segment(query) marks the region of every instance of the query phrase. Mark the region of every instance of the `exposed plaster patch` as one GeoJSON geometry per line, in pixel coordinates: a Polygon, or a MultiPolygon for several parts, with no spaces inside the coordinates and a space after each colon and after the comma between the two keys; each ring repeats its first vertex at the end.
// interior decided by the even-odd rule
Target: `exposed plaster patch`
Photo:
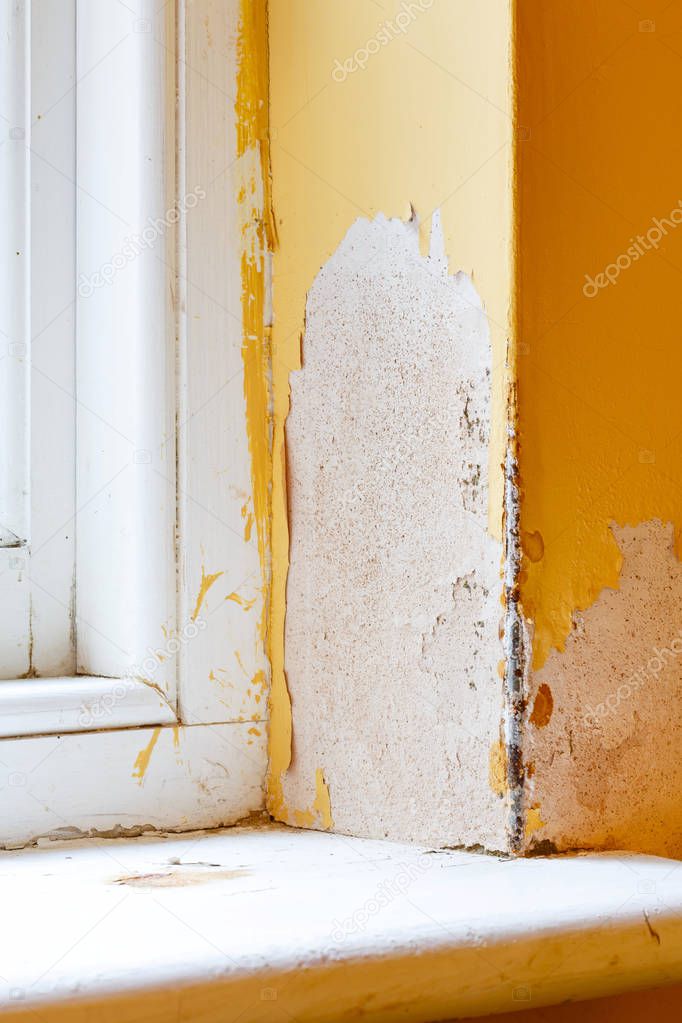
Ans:
{"type": "Polygon", "coordinates": [[[497,668],[501,655],[501,544],[488,533],[488,480],[491,355],[487,321],[478,296],[466,274],[449,275],[436,216],[430,257],[420,255],[417,221],[388,220],[380,214],[374,221],[358,220],[318,275],[308,295],[302,371],[291,374],[291,410],[287,423],[290,566],[287,590],[285,662],[294,720],[291,766],[283,778],[282,818],[297,821],[314,799],[315,764],[325,763],[324,777],[333,790],[335,827],[355,834],[504,848],[506,805],[487,785],[490,745],[499,741],[504,698],[497,668]]]}
{"type": "MultiPolygon", "coordinates": [[[[272,529],[272,581],[269,628],[272,681],[268,807],[281,819],[289,812],[280,784],[291,762],[291,705],[285,677],[284,642],[289,540],[284,428],[289,409],[289,375],[299,367],[307,295],[316,274],[337,249],[359,210],[410,218],[410,206],[424,218],[419,224],[420,248],[424,256],[429,250],[431,215],[446,194],[440,255],[468,272],[485,304],[491,335],[492,400],[485,428],[489,435],[487,491],[490,533],[501,540],[503,469],[507,420],[505,351],[509,335],[513,269],[513,150],[508,141],[514,110],[510,74],[511,5],[505,5],[491,17],[492,4],[436,4],[423,38],[437,47],[447,38],[449,54],[472,80],[485,80],[485,94],[497,100],[483,110],[475,93],[463,94],[457,81],[445,78],[435,90],[432,65],[418,57],[406,76],[404,53],[386,47],[378,74],[357,74],[347,88],[329,88],[329,70],[337,59],[339,40],[358,33],[356,5],[289,0],[269,5],[273,192],[279,243],[274,255],[272,529]],[[381,122],[379,131],[375,117],[358,117],[359,108],[374,111],[381,122]],[[453,192],[453,179],[465,184],[453,192]],[[342,144],[352,136],[353,146],[342,144]]],[[[450,741],[452,770],[460,770],[457,742],[450,741]]],[[[487,761],[488,736],[477,759],[487,761]]],[[[331,789],[336,808],[336,785],[331,789]]]]}
{"type": "Polygon", "coordinates": [[[527,782],[529,804],[540,805],[545,823],[536,838],[550,841],[558,848],[622,848],[675,856],[682,856],[682,764],[679,757],[679,737],[682,726],[682,566],[675,553],[673,524],[652,520],[635,526],[611,527],[623,559],[618,589],[604,589],[591,608],[574,616],[574,626],[563,653],[553,650],[543,668],[532,675],[533,715],[543,688],[552,690],[554,710],[546,726],[526,729],[527,756],[535,763],[535,773],[527,782]]]}

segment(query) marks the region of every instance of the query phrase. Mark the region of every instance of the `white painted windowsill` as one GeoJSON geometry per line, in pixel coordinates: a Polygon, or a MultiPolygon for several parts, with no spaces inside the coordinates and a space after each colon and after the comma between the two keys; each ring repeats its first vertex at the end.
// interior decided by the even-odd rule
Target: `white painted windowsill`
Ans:
{"type": "Polygon", "coordinates": [[[312,1021],[317,1023],[360,1015],[367,1020],[436,1020],[596,996],[682,980],[682,871],[678,862],[620,853],[515,861],[471,853],[443,851],[267,826],[161,837],[45,843],[36,848],[0,854],[3,921],[0,955],[0,1009],[10,1013],[36,1008],[42,1016],[60,1006],[59,1020],[131,1020],[312,1021]],[[86,1003],[104,1001],[101,1014],[86,1003]]]}

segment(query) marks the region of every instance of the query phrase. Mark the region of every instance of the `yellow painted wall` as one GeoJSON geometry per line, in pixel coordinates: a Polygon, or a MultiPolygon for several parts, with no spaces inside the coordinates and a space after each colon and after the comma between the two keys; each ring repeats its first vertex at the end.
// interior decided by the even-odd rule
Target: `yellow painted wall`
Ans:
{"type": "Polygon", "coordinates": [[[540,667],[552,647],[563,648],[574,610],[590,607],[603,587],[618,587],[621,558],[608,522],[633,525],[655,517],[680,524],[682,512],[679,383],[682,370],[682,230],[670,218],[682,199],[682,7],[667,0],[649,0],[645,6],[614,0],[519,0],[518,7],[519,145],[519,386],[521,445],[522,519],[528,555],[522,593],[524,611],[535,623],[534,664],[540,667]],[[621,256],[619,269],[608,271],[615,283],[599,288],[587,283],[621,256]]]}
{"type": "Polygon", "coordinates": [[[283,804],[280,779],[290,762],[291,714],[284,672],[283,640],[288,546],[284,444],[284,426],[289,404],[288,373],[299,367],[306,295],[316,275],[356,218],[383,214],[409,219],[412,204],[423,226],[422,241],[427,239],[432,211],[441,208],[450,270],[470,273],[486,307],[492,335],[494,420],[491,459],[491,532],[501,535],[505,402],[505,354],[512,296],[511,237],[512,102],[510,84],[511,4],[506,0],[420,0],[420,4],[388,0],[380,5],[366,0],[269,0],[271,131],[273,202],[279,240],[274,259],[273,381],[274,385],[273,578],[270,650],[272,666],[270,809],[282,820],[297,819],[283,804]]]}

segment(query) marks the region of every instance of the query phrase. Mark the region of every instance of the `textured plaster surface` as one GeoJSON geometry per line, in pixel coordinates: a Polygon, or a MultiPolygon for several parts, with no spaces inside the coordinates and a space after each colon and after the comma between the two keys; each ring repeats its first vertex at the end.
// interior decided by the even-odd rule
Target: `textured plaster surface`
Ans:
{"type": "Polygon", "coordinates": [[[572,848],[626,849],[682,857],[682,763],[679,756],[679,740],[682,727],[682,566],[674,551],[674,526],[653,520],[631,527],[611,527],[622,556],[619,589],[604,589],[590,609],[574,615],[574,626],[563,653],[553,650],[543,668],[532,675],[525,755],[529,767],[527,836],[531,843],[549,840],[561,850],[572,848]]]}
{"type": "Polygon", "coordinates": [[[381,1],[380,5],[362,0],[273,0],[268,4],[270,53],[270,130],[273,204],[278,241],[273,253],[272,326],[272,570],[268,630],[272,678],[270,701],[270,758],[267,805],[278,820],[304,822],[284,798],[281,781],[291,762],[291,710],[285,675],[284,643],[289,544],[288,509],[284,432],[289,410],[289,373],[300,368],[300,339],[303,332],[307,297],[316,275],[332,256],[357,218],[384,215],[409,220],[411,206],[419,215],[420,252],[428,253],[432,211],[441,210],[445,247],[454,267],[470,275],[485,305],[492,347],[488,497],[489,530],[501,539],[503,524],[503,465],[507,443],[509,370],[506,362],[513,290],[513,125],[512,4],[507,0],[478,0],[474,3],[381,1]],[[375,48],[377,35],[389,21],[405,26],[362,67],[354,63],[356,53],[375,48]],[[349,65],[356,69],[339,75],[338,64],[349,65]]]}
{"type": "Polygon", "coordinates": [[[470,279],[464,274],[449,275],[436,216],[429,258],[420,255],[417,222],[379,217],[356,222],[318,275],[308,295],[302,369],[291,375],[291,408],[286,431],[290,542],[284,661],[293,711],[292,765],[284,778],[284,796],[289,807],[308,808],[315,798],[315,774],[321,769],[328,787],[335,829],[363,836],[505,848],[505,798],[493,776],[502,718],[501,641],[501,545],[487,533],[491,352],[486,316],[470,279]]]}

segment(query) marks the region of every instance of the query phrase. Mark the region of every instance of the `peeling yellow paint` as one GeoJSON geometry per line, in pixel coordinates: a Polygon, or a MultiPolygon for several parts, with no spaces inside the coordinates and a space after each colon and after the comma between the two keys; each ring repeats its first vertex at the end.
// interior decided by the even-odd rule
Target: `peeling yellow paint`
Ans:
{"type": "Polygon", "coordinates": [[[250,542],[251,538],[254,521],[254,517],[252,513],[249,513],[245,522],[244,531],[244,539],[246,543],[250,542]]]}
{"type": "Polygon", "coordinates": [[[539,804],[535,804],[526,811],[525,830],[526,839],[531,836],[531,835],[545,826],[546,822],[542,819],[539,804]]]}
{"type": "MultiPolygon", "coordinates": [[[[241,516],[244,521],[244,539],[246,543],[250,542],[251,538],[254,521],[254,517],[249,508],[250,498],[241,506],[241,516]]],[[[244,196],[238,200],[240,203],[244,201],[244,196]]]]}
{"type": "Polygon", "coordinates": [[[233,592],[224,598],[227,601],[231,601],[236,603],[246,611],[250,610],[254,607],[257,598],[253,598],[248,600],[235,592],[233,592]]]}
{"type": "Polygon", "coordinates": [[[682,524],[681,451],[677,436],[682,349],[680,344],[682,232],[672,219],[680,198],[678,135],[668,128],[678,117],[679,77],[678,59],[662,60],[659,41],[679,32],[679,6],[656,5],[655,34],[639,31],[632,10],[618,0],[547,2],[525,0],[517,5],[517,62],[519,123],[524,127],[518,145],[519,199],[517,301],[522,352],[519,359],[520,468],[523,497],[521,519],[524,529],[542,534],[545,552],[539,561],[528,553],[520,589],[524,612],[533,621],[533,665],[540,669],[552,648],[563,651],[577,612],[591,607],[604,589],[618,589],[622,558],[609,525],[632,526],[655,519],[682,524]],[[632,159],[634,153],[657,154],[654,160],[632,159]],[[610,279],[591,284],[608,269],[610,279]],[[655,231],[656,252],[646,234],[655,231]]]}
{"type": "Polygon", "coordinates": [[[267,679],[264,670],[260,669],[253,676],[251,680],[251,685],[255,687],[257,686],[261,689],[261,693],[265,691],[267,687],[267,679]]]}
{"type": "Polygon", "coordinates": [[[551,718],[553,710],[553,696],[550,688],[546,683],[542,683],[539,687],[535,697],[532,712],[530,716],[530,722],[538,728],[546,727],[551,718]]]}
{"type": "Polygon", "coordinates": [[[325,779],[323,769],[317,768],[315,775],[316,794],[311,807],[307,809],[294,809],[291,813],[291,822],[297,827],[310,829],[318,827],[324,830],[332,830],[334,826],[329,789],[325,779]]]}
{"type": "Polygon", "coordinates": [[[252,735],[259,736],[261,735],[261,731],[255,727],[250,727],[248,730],[248,734],[252,735]]]}
{"type": "Polygon", "coordinates": [[[147,746],[142,749],[138,754],[134,763],[132,777],[138,780],[138,784],[142,784],[154,749],[160,735],[161,730],[161,726],[157,726],[153,731],[147,746]]]}
{"type": "Polygon", "coordinates": [[[180,728],[178,725],[172,726],[173,745],[176,750],[180,748],[180,728]]]}
{"type": "Polygon", "coordinates": [[[360,0],[288,0],[270,7],[271,111],[273,202],[279,239],[273,267],[273,337],[272,578],[269,647],[271,661],[269,811],[279,820],[294,822],[297,815],[286,804],[282,782],[290,764],[292,734],[291,705],[285,673],[284,638],[289,541],[287,515],[285,423],[289,407],[289,374],[300,367],[306,295],[320,267],[330,258],[354,220],[382,213],[407,220],[416,209],[423,245],[430,234],[432,212],[440,208],[452,273],[460,268],[473,276],[490,321],[493,351],[493,437],[490,453],[490,531],[501,537],[503,455],[506,441],[506,360],[512,290],[511,230],[512,102],[510,83],[511,4],[505,0],[482,0],[469,4],[436,3],[414,20],[405,39],[395,39],[362,70],[340,82],[332,76],[341,53],[352,54],[374,36],[383,19],[393,17],[400,8],[399,0],[387,0],[384,10],[360,0]]]}
{"type": "MultiPolygon", "coordinates": [[[[247,434],[251,463],[251,477],[253,496],[253,518],[256,526],[264,597],[267,597],[270,577],[271,482],[272,474],[270,396],[271,331],[265,322],[265,294],[268,253],[275,247],[276,239],[270,192],[270,155],[267,0],[240,0],[239,33],[237,47],[237,94],[235,102],[237,129],[237,155],[243,180],[238,195],[243,245],[241,260],[244,386],[247,434]]],[[[260,630],[264,642],[266,637],[268,600],[264,599],[260,630]]],[[[247,521],[246,534],[251,528],[247,521]]]]}
{"type": "Polygon", "coordinates": [[[313,808],[317,813],[324,830],[331,830],[334,825],[333,821],[329,788],[321,768],[316,769],[316,797],[313,803],[313,808]]]}
{"type": "Polygon", "coordinates": [[[199,591],[197,597],[194,610],[191,616],[192,621],[196,621],[208,591],[218,578],[224,574],[222,571],[212,574],[206,574],[204,566],[202,564],[202,577],[199,591]]]}
{"type": "Polygon", "coordinates": [[[492,745],[489,755],[489,786],[495,794],[501,797],[507,793],[507,757],[505,743],[501,740],[499,740],[492,745]]]}

